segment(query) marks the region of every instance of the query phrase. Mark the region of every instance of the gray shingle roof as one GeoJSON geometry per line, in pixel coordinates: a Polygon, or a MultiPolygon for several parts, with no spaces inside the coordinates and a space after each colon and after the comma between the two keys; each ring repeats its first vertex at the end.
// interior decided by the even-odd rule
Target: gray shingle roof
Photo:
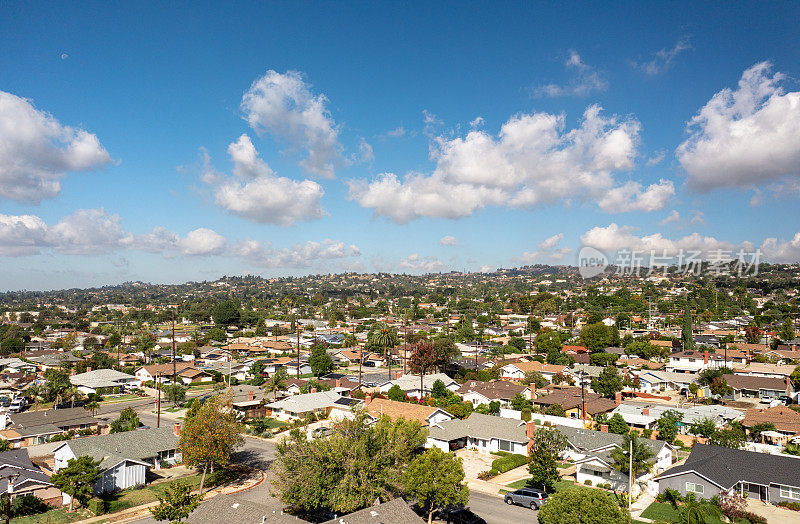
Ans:
{"type": "MultiPolygon", "coordinates": [[[[567,437],[569,443],[578,450],[585,452],[595,450],[612,445],[620,447],[624,444],[624,436],[617,434],[606,432],[584,429],[575,428],[559,425],[555,427],[567,437]]],[[[653,451],[656,456],[666,445],[665,441],[647,439],[641,439],[639,440],[649,446],[653,451]]],[[[592,456],[604,457],[608,458],[609,452],[601,452],[592,456]]]]}
{"type": "Polygon", "coordinates": [[[477,413],[471,413],[466,420],[454,419],[440,422],[430,427],[429,432],[430,437],[438,440],[449,441],[467,436],[476,438],[487,439],[495,438],[520,443],[527,443],[526,423],[520,420],[505,418],[477,413]]]}
{"type": "Polygon", "coordinates": [[[14,474],[18,475],[14,481],[14,486],[18,486],[25,481],[30,480],[41,483],[50,484],[49,476],[42,472],[39,467],[34,465],[30,460],[27,449],[16,449],[0,453],[0,493],[5,493],[7,490],[9,477],[14,474]]]}
{"type": "Polygon", "coordinates": [[[76,457],[87,455],[96,460],[101,460],[101,468],[113,466],[123,459],[130,459],[140,461],[157,456],[158,452],[168,450],[177,449],[179,439],[174,433],[172,425],[166,427],[145,429],[76,439],[63,443],[69,446],[76,457]]]}
{"type": "Polygon", "coordinates": [[[661,476],[666,477],[690,471],[694,471],[710,480],[726,490],[741,481],[765,485],[778,484],[794,487],[800,487],[800,476],[797,471],[800,466],[800,459],[788,456],[775,455],[700,444],[695,444],[690,455],[684,464],[670,469],[661,476]]]}
{"type": "Polygon", "coordinates": [[[421,523],[425,521],[413,512],[405,501],[401,498],[397,498],[387,502],[373,506],[328,521],[323,524],[406,524],[421,523]]]}

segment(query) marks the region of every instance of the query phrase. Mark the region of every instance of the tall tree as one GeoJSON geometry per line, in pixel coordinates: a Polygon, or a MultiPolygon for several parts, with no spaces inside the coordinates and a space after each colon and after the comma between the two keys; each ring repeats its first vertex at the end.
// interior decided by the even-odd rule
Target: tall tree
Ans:
{"type": "Polygon", "coordinates": [[[682,421],[683,413],[673,410],[667,410],[659,418],[656,423],[658,431],[658,438],[672,444],[676,437],[679,423],[682,421]]]}
{"type": "Polygon", "coordinates": [[[185,482],[177,481],[171,484],[164,492],[163,496],[158,497],[159,501],[158,505],[150,509],[154,519],[158,521],[169,520],[171,524],[179,523],[188,519],[189,514],[198,507],[202,498],[201,494],[192,494],[190,485],[185,482]]]}
{"type": "Polygon", "coordinates": [[[598,376],[591,381],[591,388],[597,393],[609,398],[613,398],[615,394],[623,389],[623,380],[617,369],[617,368],[610,366],[604,369],[598,376]]]}
{"type": "Polygon", "coordinates": [[[542,506],[537,515],[539,524],[560,524],[564,523],[577,524],[630,524],[631,516],[627,510],[620,507],[616,500],[603,491],[578,487],[573,487],[550,496],[547,503],[542,506]]]}
{"type": "Polygon", "coordinates": [[[640,475],[650,471],[652,467],[652,460],[654,456],[653,450],[649,447],[644,439],[640,439],[634,434],[629,433],[624,436],[622,447],[613,449],[610,456],[614,461],[614,468],[619,471],[628,474],[632,465],[634,481],[640,475]]]}
{"type": "Polygon", "coordinates": [[[533,444],[530,450],[530,455],[529,471],[532,477],[527,483],[532,487],[543,489],[549,492],[554,492],[555,483],[560,479],[558,465],[567,447],[567,438],[555,428],[537,427],[534,434],[533,444]]]}
{"type": "Polygon", "coordinates": [[[130,431],[137,429],[141,424],[138,414],[132,407],[125,407],[120,414],[118,418],[111,423],[110,428],[110,433],[118,433],[130,431]]]}
{"type": "Polygon", "coordinates": [[[404,472],[403,479],[406,492],[417,499],[419,505],[428,515],[428,523],[432,523],[433,513],[448,506],[459,505],[465,505],[469,499],[469,490],[464,481],[465,476],[461,458],[442,451],[435,447],[429,449],[412,460],[404,472]]]}
{"type": "Polygon", "coordinates": [[[682,341],[683,349],[685,351],[693,350],[695,346],[692,331],[692,318],[689,299],[687,297],[683,320],[681,337],[682,341]]]}
{"type": "Polygon", "coordinates": [[[231,393],[218,394],[205,401],[192,416],[185,419],[179,442],[179,445],[184,463],[189,466],[201,467],[203,472],[199,490],[202,495],[203,487],[207,470],[215,465],[225,466],[229,463],[231,455],[237,447],[242,445],[241,426],[237,420],[232,405],[231,393]]]}
{"type": "Polygon", "coordinates": [[[50,477],[50,481],[54,486],[70,496],[69,510],[72,511],[74,506],[74,499],[78,499],[81,504],[85,504],[93,495],[93,487],[100,475],[99,461],[94,461],[90,456],[82,456],[77,458],[69,459],[66,467],[61,469],[50,477]]]}
{"type": "Polygon", "coordinates": [[[410,360],[410,367],[412,372],[420,374],[420,399],[424,398],[424,376],[427,371],[434,368],[437,364],[439,357],[433,344],[426,341],[416,342],[412,348],[412,352],[410,360]]]}

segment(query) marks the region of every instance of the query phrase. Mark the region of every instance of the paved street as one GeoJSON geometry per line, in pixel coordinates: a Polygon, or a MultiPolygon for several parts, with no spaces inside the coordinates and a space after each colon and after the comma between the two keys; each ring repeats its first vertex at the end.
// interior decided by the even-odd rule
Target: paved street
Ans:
{"type": "Polygon", "coordinates": [[[469,506],[473,512],[486,520],[487,524],[504,524],[513,523],[518,524],[538,522],[535,511],[519,506],[512,506],[506,505],[501,497],[487,494],[471,490],[469,506]]]}

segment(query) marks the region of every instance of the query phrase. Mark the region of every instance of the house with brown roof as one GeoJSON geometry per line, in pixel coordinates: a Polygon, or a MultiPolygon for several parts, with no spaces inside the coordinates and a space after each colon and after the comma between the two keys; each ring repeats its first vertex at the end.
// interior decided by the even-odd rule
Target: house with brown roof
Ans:
{"type": "Polygon", "coordinates": [[[584,390],[583,397],[581,392],[581,388],[573,387],[558,389],[547,395],[530,400],[534,406],[541,409],[545,409],[555,404],[559,405],[564,409],[566,417],[573,418],[581,418],[581,404],[585,400],[585,406],[587,416],[593,416],[600,413],[607,413],[615,409],[619,403],[615,400],[612,400],[595,393],[584,390]]]}
{"type": "Polygon", "coordinates": [[[453,416],[445,410],[441,408],[413,403],[395,401],[367,396],[364,404],[366,412],[375,420],[385,416],[394,419],[401,418],[418,421],[424,426],[430,426],[445,421],[453,419],[453,416]]]}
{"type": "Polygon", "coordinates": [[[154,364],[138,367],[133,374],[143,383],[147,381],[155,381],[159,374],[161,377],[161,381],[165,382],[171,379],[173,372],[179,373],[184,370],[193,367],[193,364],[188,362],[174,362],[176,363],[154,364]]]}
{"type": "Polygon", "coordinates": [[[503,380],[495,381],[486,381],[468,380],[455,391],[465,401],[469,401],[475,406],[483,404],[487,405],[492,402],[500,402],[501,406],[507,406],[518,393],[527,396],[529,391],[528,387],[518,383],[503,380]]]}
{"type": "Polygon", "coordinates": [[[190,384],[209,383],[213,381],[213,376],[206,371],[197,369],[192,367],[188,367],[178,372],[179,380],[188,385],[190,384]]]}
{"type": "Polygon", "coordinates": [[[791,396],[794,392],[793,387],[789,378],[779,378],[743,375],[726,374],[721,376],[734,391],[729,397],[736,401],[743,398],[776,399],[784,395],[791,396]]]}
{"type": "Polygon", "coordinates": [[[785,406],[777,406],[770,408],[752,408],[747,410],[744,418],[741,422],[742,426],[749,430],[754,426],[760,424],[771,423],[776,427],[775,431],[781,434],[785,437],[790,438],[800,435],[800,413],[785,406]]]}

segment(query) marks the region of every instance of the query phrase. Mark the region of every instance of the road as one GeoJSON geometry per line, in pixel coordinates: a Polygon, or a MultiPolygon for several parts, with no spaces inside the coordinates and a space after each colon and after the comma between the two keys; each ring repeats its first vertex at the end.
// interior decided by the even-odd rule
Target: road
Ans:
{"type": "Polygon", "coordinates": [[[510,506],[505,504],[501,497],[471,490],[470,495],[469,508],[473,512],[486,520],[487,524],[503,524],[514,523],[519,524],[526,523],[537,523],[536,512],[520,506],[510,506]]]}

